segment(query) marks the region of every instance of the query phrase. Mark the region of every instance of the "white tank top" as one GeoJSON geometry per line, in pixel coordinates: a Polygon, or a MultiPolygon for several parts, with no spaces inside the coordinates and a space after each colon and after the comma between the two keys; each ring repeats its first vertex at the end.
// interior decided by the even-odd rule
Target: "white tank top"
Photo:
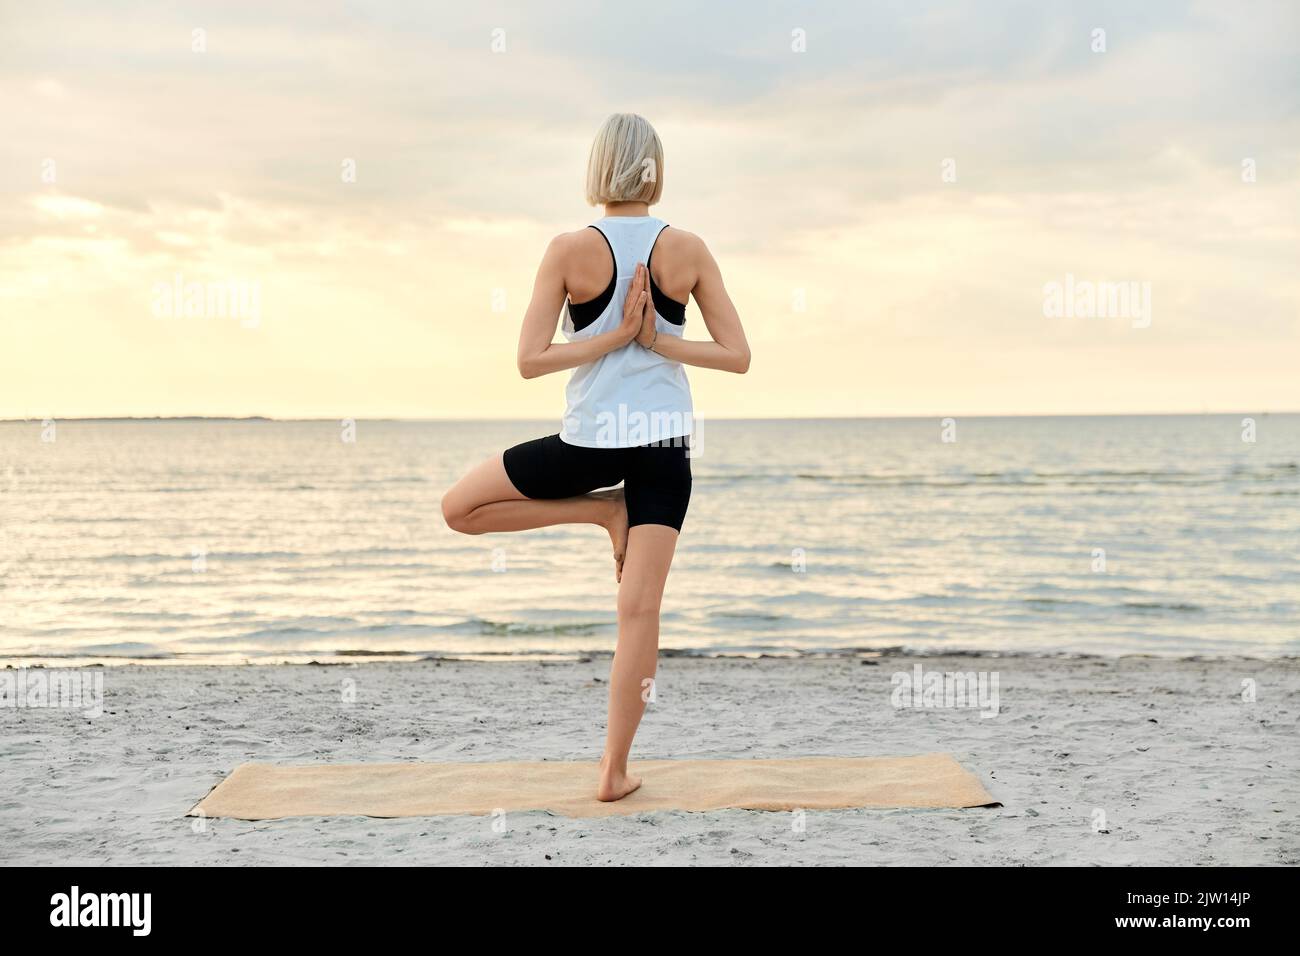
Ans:
{"type": "MultiPolygon", "coordinates": [[[[560,436],[567,443],[586,447],[609,448],[632,447],[689,435],[693,430],[693,405],[684,366],[647,349],[633,341],[573,370],[566,389],[567,405],[560,436]]],[[[638,263],[649,263],[654,244],[666,223],[654,217],[604,217],[591,226],[604,235],[615,258],[611,298],[598,317],[576,330],[571,309],[566,308],[562,331],[567,341],[577,341],[612,330],[621,323],[626,295],[638,263]]],[[[683,306],[654,295],[658,337],[684,334],[683,306]],[[681,325],[664,318],[664,314],[681,315],[681,325]]]]}

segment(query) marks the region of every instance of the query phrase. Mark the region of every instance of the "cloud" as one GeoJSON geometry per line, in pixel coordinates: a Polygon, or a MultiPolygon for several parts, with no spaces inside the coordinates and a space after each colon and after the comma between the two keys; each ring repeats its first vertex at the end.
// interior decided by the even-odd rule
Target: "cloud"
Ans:
{"type": "MultiPolygon", "coordinates": [[[[1282,1],[1239,8],[1213,3],[661,3],[653,11],[600,4],[281,4],[253,7],[189,3],[133,5],[127,13],[87,2],[0,12],[0,106],[9,121],[0,150],[0,272],[7,309],[0,374],[14,373],[24,350],[63,356],[22,385],[83,410],[318,412],[331,401],[330,368],[372,385],[376,410],[438,415],[484,366],[508,376],[515,331],[546,238],[587,221],[580,190],[589,137],[605,113],[631,108],[652,117],[666,144],[664,218],[703,235],[716,252],[755,340],[780,356],[764,391],[779,412],[783,382],[799,382],[801,409],[837,412],[1006,400],[916,343],[960,343],[972,365],[1011,374],[1010,357],[1033,353],[1055,372],[1033,401],[1063,409],[1105,354],[1120,368],[1142,354],[1175,407],[1198,407],[1211,360],[1198,350],[1230,329],[1265,396],[1282,388],[1275,357],[1295,347],[1300,183],[1300,12],[1282,1]],[[1149,337],[1107,336],[1104,326],[1048,326],[1041,318],[1041,284],[1067,274],[1152,280],[1161,314],[1149,337]],[[259,336],[147,322],[148,289],[176,273],[208,279],[248,276],[264,283],[269,317],[259,336]],[[849,336],[893,353],[905,375],[883,406],[872,391],[827,383],[825,354],[849,336]],[[108,382],[86,372],[106,356],[125,371],[108,382]],[[288,373],[303,381],[296,397],[264,382],[288,373]],[[792,289],[806,289],[810,312],[791,315],[792,289]],[[505,290],[509,314],[490,312],[494,290],[505,290]],[[1254,162],[1260,181],[1242,183],[1242,160],[1254,162]],[[169,399],[164,385],[190,381],[188,394],[169,399]],[[1090,49],[1095,28],[1106,30],[1106,53],[1090,49]],[[791,50],[794,29],[806,31],[807,52],[791,50]],[[949,159],[957,181],[940,178],[949,159]]],[[[513,415],[534,408],[534,391],[504,379],[483,409],[513,415]]],[[[705,376],[700,386],[717,407],[755,410],[750,402],[705,376]]]]}

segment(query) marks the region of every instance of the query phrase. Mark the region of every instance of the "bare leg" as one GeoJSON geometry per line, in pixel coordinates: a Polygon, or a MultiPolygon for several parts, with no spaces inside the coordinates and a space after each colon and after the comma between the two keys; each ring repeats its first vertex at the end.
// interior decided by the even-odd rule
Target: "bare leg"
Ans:
{"type": "Polygon", "coordinates": [[[468,534],[527,530],[561,524],[593,524],[605,528],[610,536],[614,552],[617,580],[621,573],[627,538],[627,517],[622,491],[602,492],[562,499],[527,499],[516,489],[506,473],[501,455],[497,455],[476,466],[451,488],[442,498],[442,511],[448,526],[457,531],[468,534]]]}
{"type": "Polygon", "coordinates": [[[678,539],[678,531],[663,525],[638,525],[630,530],[623,576],[618,595],[619,635],[610,674],[609,712],[605,750],[601,763],[597,798],[603,801],[618,800],[640,787],[641,779],[627,774],[627,763],[633,739],[644,711],[650,682],[654,679],[657,668],[660,608],[664,587],[678,539]]]}

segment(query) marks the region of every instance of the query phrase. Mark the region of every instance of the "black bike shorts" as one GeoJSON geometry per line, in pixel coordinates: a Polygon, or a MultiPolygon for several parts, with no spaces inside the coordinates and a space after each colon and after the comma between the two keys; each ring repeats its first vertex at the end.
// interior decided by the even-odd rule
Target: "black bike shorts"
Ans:
{"type": "Polygon", "coordinates": [[[647,445],[623,448],[590,448],[566,443],[557,434],[522,443],[505,450],[503,460],[508,478],[521,494],[530,499],[555,499],[573,497],[623,482],[629,525],[656,524],[672,527],[680,532],[691,495],[692,482],[688,437],[670,439],[647,445]]]}

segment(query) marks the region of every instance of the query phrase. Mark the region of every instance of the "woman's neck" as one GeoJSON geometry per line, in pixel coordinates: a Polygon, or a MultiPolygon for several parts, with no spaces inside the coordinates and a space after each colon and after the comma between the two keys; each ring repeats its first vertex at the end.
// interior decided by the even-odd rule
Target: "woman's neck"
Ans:
{"type": "Polygon", "coordinates": [[[606,203],[604,209],[605,217],[645,217],[649,215],[649,205],[645,202],[622,201],[606,203]]]}

